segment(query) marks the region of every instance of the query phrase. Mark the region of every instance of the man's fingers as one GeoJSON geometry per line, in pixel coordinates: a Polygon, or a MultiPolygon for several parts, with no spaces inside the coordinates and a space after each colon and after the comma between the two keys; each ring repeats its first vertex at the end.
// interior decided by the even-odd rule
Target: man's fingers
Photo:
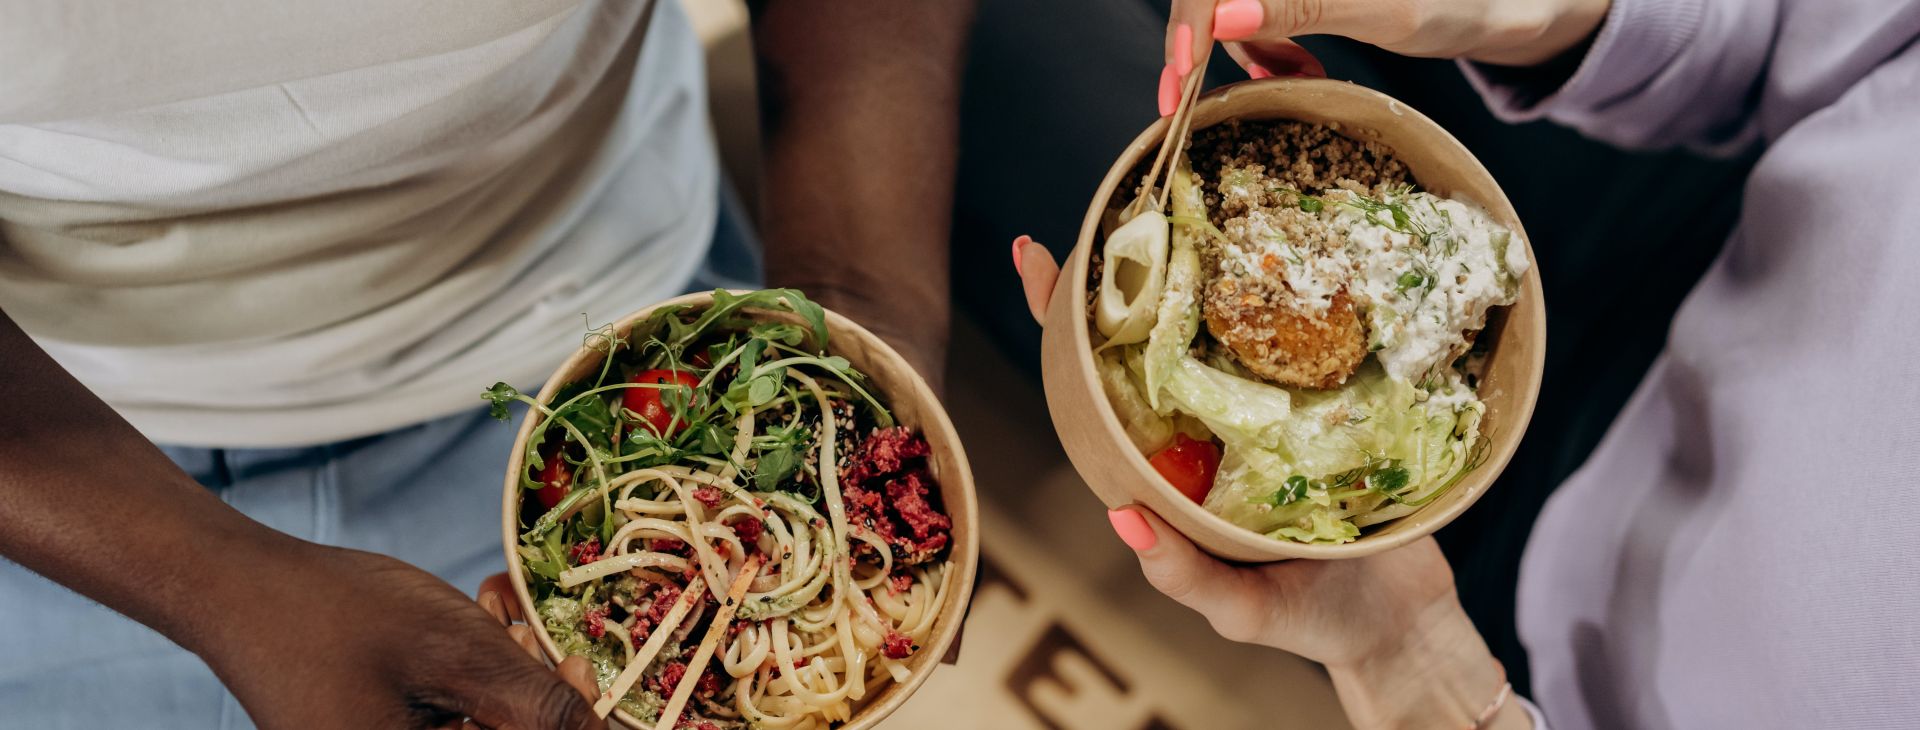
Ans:
{"type": "Polygon", "coordinates": [[[1242,571],[1207,555],[1150,510],[1135,505],[1108,512],[1116,534],[1136,553],[1143,574],[1154,587],[1172,599],[1202,614],[1223,637],[1237,641],[1250,641],[1259,636],[1266,623],[1270,597],[1242,571]]]}
{"type": "Polygon", "coordinates": [[[544,657],[531,629],[526,624],[515,624],[507,627],[507,635],[525,650],[530,657],[538,661],[544,661],[544,657]]]}
{"type": "Polygon", "coordinates": [[[1030,312],[1036,321],[1044,323],[1052,292],[1061,270],[1050,253],[1044,246],[1036,244],[1029,236],[1022,235],[1013,241],[1013,257],[1016,270],[1022,281],[1022,287],[1030,312]]]}
{"type": "Polygon", "coordinates": [[[1281,40],[1244,43],[1232,42],[1224,44],[1227,53],[1253,78],[1300,76],[1323,78],[1327,76],[1325,66],[1309,51],[1292,40],[1281,40]]]}
{"type": "Polygon", "coordinates": [[[485,674],[484,681],[462,688],[463,709],[475,724],[500,730],[545,730],[552,727],[567,730],[605,730],[606,722],[596,716],[588,699],[573,683],[538,663],[514,661],[514,666],[485,674]]]}
{"type": "Polygon", "coordinates": [[[562,680],[577,691],[589,702],[597,701],[600,692],[594,677],[594,671],[590,662],[583,656],[569,656],[556,667],[556,673],[562,680]]]}
{"type": "Polygon", "coordinates": [[[509,620],[514,621],[519,621],[523,620],[517,600],[513,598],[515,594],[508,574],[502,572],[490,576],[483,581],[476,595],[481,597],[490,592],[496,595],[509,620]]]}
{"type": "Polygon", "coordinates": [[[500,625],[505,626],[511,624],[499,594],[491,591],[482,591],[477,602],[481,608],[489,613],[500,625]]]}

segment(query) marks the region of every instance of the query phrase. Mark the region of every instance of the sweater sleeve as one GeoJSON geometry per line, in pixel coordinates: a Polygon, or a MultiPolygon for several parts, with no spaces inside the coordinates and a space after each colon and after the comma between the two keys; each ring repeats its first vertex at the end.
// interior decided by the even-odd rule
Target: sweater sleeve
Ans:
{"type": "Polygon", "coordinates": [[[1615,0],[1587,52],[1571,75],[1559,84],[1522,81],[1496,67],[1461,62],[1469,79],[1499,117],[1511,123],[1548,118],[1602,140],[1625,147],[1653,148],[1683,145],[1709,153],[1734,154],[1759,139],[1755,108],[1775,41],[1781,0],[1615,0]]]}
{"type": "Polygon", "coordinates": [[[1516,694],[1513,698],[1528,715],[1532,730],[1550,730],[1543,713],[1537,706],[1527,699],[1516,694]]]}

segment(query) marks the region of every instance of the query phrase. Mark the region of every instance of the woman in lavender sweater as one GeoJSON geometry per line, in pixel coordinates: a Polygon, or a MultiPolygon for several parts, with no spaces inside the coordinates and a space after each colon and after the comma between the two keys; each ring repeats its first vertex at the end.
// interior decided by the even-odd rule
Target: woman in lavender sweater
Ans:
{"type": "MultiPolygon", "coordinates": [[[[1507,120],[1552,119],[1614,144],[1636,148],[1686,146],[1711,154],[1758,152],[1733,238],[1675,316],[1665,350],[1587,464],[1556,492],[1533,531],[1522,567],[1517,621],[1532,664],[1534,701],[1510,697],[1503,671],[1460,606],[1449,570],[1432,540],[1363,560],[1238,567],[1213,561],[1153,514],[1132,506],[1109,515],[1154,586],[1205,615],[1224,636],[1287,650],[1325,663],[1351,719],[1360,727],[1622,728],[1627,726],[1920,728],[1920,497],[1920,340],[1920,31],[1920,0],[1174,0],[1164,84],[1176,84],[1175,37],[1219,38],[1250,75],[1312,72],[1319,66],[1287,37],[1339,34],[1409,55],[1457,58],[1494,111],[1507,120]]],[[[1014,244],[1030,306],[1041,312],[1057,270],[1043,247],[1014,244]]]]}

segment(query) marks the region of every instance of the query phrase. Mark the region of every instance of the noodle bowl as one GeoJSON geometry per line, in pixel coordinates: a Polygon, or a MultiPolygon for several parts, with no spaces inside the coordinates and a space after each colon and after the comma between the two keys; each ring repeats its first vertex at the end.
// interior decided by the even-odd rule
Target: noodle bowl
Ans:
{"type": "Polygon", "coordinates": [[[969,597],[977,552],[970,474],[950,425],[923,381],[872,335],[790,291],[685,296],[588,335],[587,345],[531,400],[498,385],[490,397],[538,403],[523,423],[509,470],[504,525],[516,594],[550,658],[585,655],[607,700],[626,725],[711,729],[867,727],[897,707],[948,650],[969,597]]]}

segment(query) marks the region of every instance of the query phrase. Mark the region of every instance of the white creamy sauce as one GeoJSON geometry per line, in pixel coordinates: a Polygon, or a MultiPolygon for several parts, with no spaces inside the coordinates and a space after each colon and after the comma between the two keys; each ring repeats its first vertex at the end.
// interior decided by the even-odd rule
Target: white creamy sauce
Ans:
{"type": "Polygon", "coordinates": [[[1331,305],[1333,296],[1347,286],[1353,267],[1345,250],[1309,251],[1298,242],[1288,240],[1271,213],[1261,209],[1256,209],[1229,223],[1229,240],[1223,248],[1226,258],[1246,272],[1265,271],[1278,275],[1288,286],[1300,309],[1316,312],[1324,311],[1331,305]]]}
{"type": "MultiPolygon", "coordinates": [[[[1219,187],[1224,199],[1245,212],[1227,221],[1218,250],[1226,272],[1235,277],[1271,277],[1284,281],[1293,307],[1307,313],[1325,312],[1336,294],[1345,289],[1364,318],[1370,348],[1390,375],[1432,392],[1453,375],[1449,363],[1467,350],[1466,333],[1484,328],[1490,307],[1512,304],[1529,262],[1522,246],[1508,246],[1513,234],[1476,206],[1422,192],[1393,193],[1375,200],[1344,189],[1323,192],[1317,212],[1264,208],[1259,177],[1249,170],[1227,170],[1219,187]],[[1311,217],[1307,225],[1325,228],[1304,234],[1312,240],[1295,240],[1286,231],[1301,232],[1302,216],[1311,217]]],[[[1472,399],[1471,389],[1459,386],[1465,398],[1472,399]]]]}
{"type": "Polygon", "coordinates": [[[1474,206],[1424,193],[1391,196],[1380,205],[1368,205],[1356,195],[1345,193],[1329,196],[1336,227],[1345,230],[1349,257],[1355,262],[1350,290],[1366,312],[1370,346],[1390,375],[1420,384],[1466,349],[1465,332],[1483,329],[1489,308],[1515,302],[1518,278],[1529,266],[1521,246],[1509,246],[1511,233],[1474,206]]]}

